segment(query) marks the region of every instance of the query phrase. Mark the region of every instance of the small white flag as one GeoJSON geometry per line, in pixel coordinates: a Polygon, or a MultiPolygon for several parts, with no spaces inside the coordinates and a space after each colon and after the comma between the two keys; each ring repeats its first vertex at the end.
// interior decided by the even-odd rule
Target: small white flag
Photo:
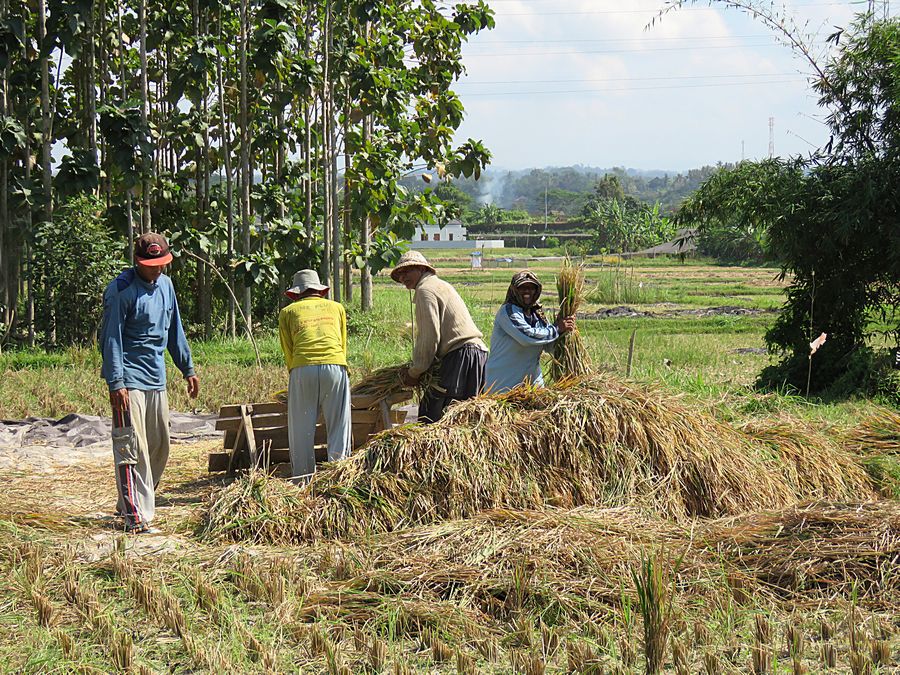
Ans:
{"type": "Polygon", "coordinates": [[[826,342],[827,334],[823,332],[815,340],[810,343],[810,356],[813,354],[826,342]]]}

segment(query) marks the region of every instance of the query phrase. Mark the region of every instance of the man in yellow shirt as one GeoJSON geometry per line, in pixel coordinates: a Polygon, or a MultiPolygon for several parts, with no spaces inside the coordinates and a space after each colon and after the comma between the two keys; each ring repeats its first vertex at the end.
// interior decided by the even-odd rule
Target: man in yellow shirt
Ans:
{"type": "Polygon", "coordinates": [[[328,460],[335,461],[346,458],[351,450],[350,386],[347,371],[347,332],[345,311],[342,305],[327,298],[328,287],[321,284],[316,271],[307,269],[295,273],[292,287],[284,292],[293,302],[281,310],[279,317],[279,336],[287,367],[289,371],[288,406],[288,426],[290,454],[293,478],[299,482],[307,481],[315,471],[314,436],[320,405],[323,412],[327,434],[328,460]]]}

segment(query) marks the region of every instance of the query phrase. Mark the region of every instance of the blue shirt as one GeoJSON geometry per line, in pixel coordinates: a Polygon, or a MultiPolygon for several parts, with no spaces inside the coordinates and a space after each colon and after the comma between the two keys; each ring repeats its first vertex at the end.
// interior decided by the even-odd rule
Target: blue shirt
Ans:
{"type": "Polygon", "coordinates": [[[176,367],[187,377],[195,375],[191,352],[184,333],[173,285],[169,277],[161,275],[155,283],[145,282],[133,268],[123,272],[108,285],[104,293],[104,310],[100,340],[103,363],[101,374],[112,392],[122,388],[144,390],[164,390],[166,386],[165,349],[169,351],[176,367]]]}
{"type": "Polygon", "coordinates": [[[523,309],[515,304],[508,303],[501,306],[495,318],[490,346],[490,354],[486,363],[485,382],[485,390],[494,393],[505,392],[527,381],[537,385],[543,385],[543,379],[540,363],[540,356],[543,350],[554,343],[559,338],[559,332],[556,326],[540,320],[536,315],[526,316],[523,309]]]}

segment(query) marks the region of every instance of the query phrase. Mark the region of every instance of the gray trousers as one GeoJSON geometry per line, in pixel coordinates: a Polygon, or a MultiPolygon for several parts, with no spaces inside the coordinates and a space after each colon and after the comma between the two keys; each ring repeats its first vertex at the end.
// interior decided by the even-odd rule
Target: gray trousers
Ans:
{"type": "Polygon", "coordinates": [[[118,492],[118,512],[124,517],[127,528],[149,525],[155,514],[155,491],[167,463],[170,448],[168,399],[166,390],[150,391],[128,389],[130,408],[127,410],[113,410],[112,439],[118,492]]]}
{"type": "Polygon", "coordinates": [[[345,366],[335,365],[297,366],[290,371],[288,395],[288,430],[292,475],[296,478],[313,474],[315,469],[314,437],[319,408],[322,408],[327,433],[328,461],[336,461],[348,457],[352,447],[349,380],[345,366]]]}

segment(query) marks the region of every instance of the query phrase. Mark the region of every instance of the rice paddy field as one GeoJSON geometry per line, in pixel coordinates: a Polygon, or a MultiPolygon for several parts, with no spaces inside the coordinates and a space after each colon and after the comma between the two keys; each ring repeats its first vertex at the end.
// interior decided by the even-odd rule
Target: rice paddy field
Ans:
{"type": "MultiPolygon", "coordinates": [[[[759,393],[751,385],[768,360],[762,336],[782,301],[777,269],[720,267],[700,261],[651,260],[633,264],[587,260],[583,297],[577,311],[580,336],[594,369],[588,374],[544,389],[522,389],[457,404],[438,425],[406,425],[379,434],[347,461],[322,465],[310,485],[301,488],[262,470],[231,479],[205,471],[214,442],[176,445],[158,492],[158,534],[126,538],[117,529],[111,460],[74,467],[0,470],[0,672],[271,673],[897,673],[900,662],[900,411],[876,401],[810,402],[790,392],[759,393]]],[[[51,355],[18,351],[0,356],[0,418],[107,412],[97,354],[83,350],[51,355]]],[[[188,403],[177,381],[169,390],[173,408],[213,411],[225,403],[265,400],[287,384],[276,341],[261,331],[262,369],[244,340],[194,344],[203,390],[198,404],[188,403]]],[[[376,310],[366,316],[350,311],[352,378],[357,382],[373,371],[410,358],[410,294],[382,275],[376,279],[376,310]]],[[[458,288],[487,336],[512,274],[527,265],[545,282],[544,305],[554,311],[560,259],[517,262],[524,252],[504,252],[513,262],[475,271],[461,255],[434,256],[441,275],[458,288]]]]}

